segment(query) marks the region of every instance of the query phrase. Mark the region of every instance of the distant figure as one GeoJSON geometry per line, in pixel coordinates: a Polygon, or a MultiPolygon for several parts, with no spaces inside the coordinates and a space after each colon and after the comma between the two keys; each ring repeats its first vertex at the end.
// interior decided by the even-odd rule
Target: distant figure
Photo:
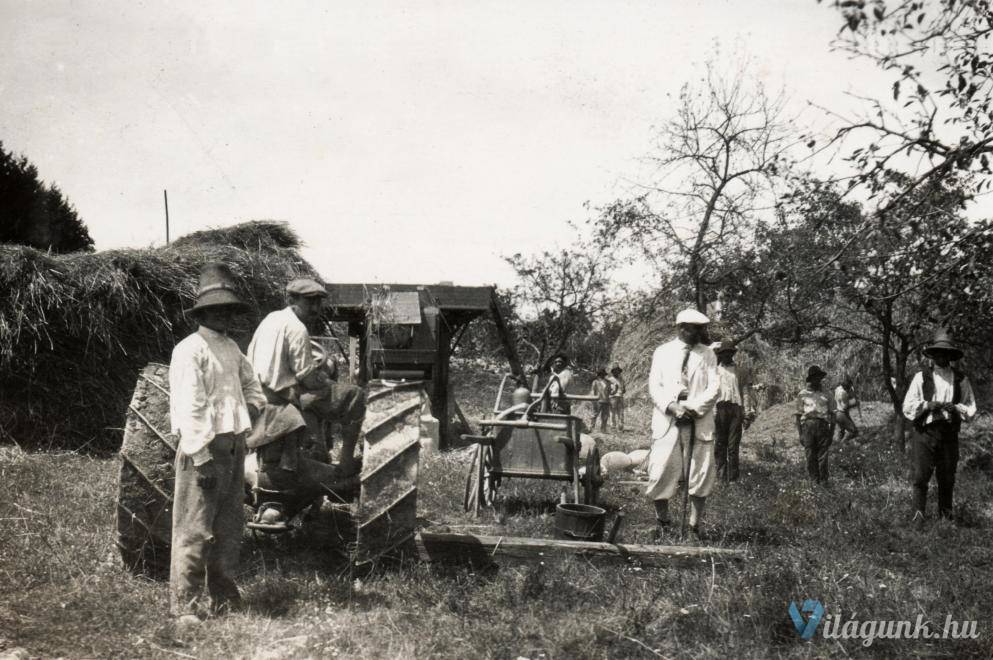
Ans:
{"type": "Polygon", "coordinates": [[[655,542],[662,542],[668,533],[670,523],[668,502],[684,482],[689,498],[689,536],[692,541],[700,540],[702,519],[706,500],[716,482],[713,456],[714,424],[714,407],[718,394],[719,384],[716,355],[703,340],[709,319],[694,308],[679,312],[676,318],[678,337],[658,347],[653,354],[648,385],[654,408],[652,422],[652,445],[648,460],[649,479],[645,494],[654,502],[656,521],[655,542]]]}
{"type": "Polygon", "coordinates": [[[731,342],[717,342],[711,346],[717,357],[718,365],[717,369],[720,382],[719,393],[715,409],[715,439],[714,446],[717,475],[722,481],[731,482],[737,481],[739,477],[739,450],[743,429],[755,418],[755,413],[751,406],[750,398],[746,396],[733,359],[738,348],[731,342]]]}
{"type": "Polygon", "coordinates": [[[828,464],[828,451],[833,439],[836,405],[831,394],[823,390],[822,383],[827,374],[818,366],[814,365],[809,367],[806,379],[807,387],[800,391],[796,400],[796,425],[800,441],[805,450],[808,474],[814,482],[826,485],[829,477],[828,464]]]}
{"type": "Polygon", "coordinates": [[[854,408],[860,408],[860,403],[855,395],[852,380],[846,377],[842,383],[836,387],[834,395],[837,407],[836,416],[836,422],[838,429],[838,439],[839,443],[857,438],[859,433],[849,411],[854,408]]]}
{"type": "Polygon", "coordinates": [[[590,425],[591,430],[595,430],[598,417],[601,425],[600,432],[606,432],[607,428],[608,419],[610,415],[610,400],[611,386],[608,380],[606,369],[601,368],[596,371],[596,376],[591,386],[591,395],[597,397],[593,403],[594,409],[594,413],[590,425]]]}
{"type": "Polygon", "coordinates": [[[572,372],[569,368],[570,359],[567,354],[561,352],[552,356],[549,361],[549,366],[551,371],[549,388],[550,406],[551,413],[571,414],[571,404],[566,397],[568,387],[572,379],[572,372]]]}
{"type": "Polygon", "coordinates": [[[903,405],[904,416],[915,424],[912,439],[912,477],[914,525],[921,528],[925,520],[927,492],[932,473],[936,476],[938,493],[938,513],[940,517],[951,518],[953,509],[953,494],[958,458],[958,439],[961,423],[972,419],[977,411],[975,397],[969,380],[963,372],[950,364],[963,356],[962,351],[954,345],[947,331],[939,328],[933,342],[923,350],[931,363],[912,378],[903,405]]]}
{"type": "Polygon", "coordinates": [[[611,370],[611,374],[607,381],[611,384],[610,402],[611,422],[616,430],[624,431],[624,410],[626,387],[622,374],[622,369],[618,366],[614,366],[611,370]]]}

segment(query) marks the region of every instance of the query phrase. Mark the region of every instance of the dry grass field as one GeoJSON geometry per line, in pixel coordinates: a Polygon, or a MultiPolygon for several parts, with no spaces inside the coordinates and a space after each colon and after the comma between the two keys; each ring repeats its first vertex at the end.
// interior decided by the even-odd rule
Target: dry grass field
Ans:
{"type": "MultiPolygon", "coordinates": [[[[167,615],[166,585],[135,577],[121,568],[113,543],[117,460],[66,453],[26,453],[13,446],[0,447],[0,652],[20,657],[291,658],[651,658],[822,658],[843,656],[993,658],[993,628],[986,577],[993,568],[993,476],[987,456],[993,448],[993,425],[983,418],[964,432],[955,524],[931,522],[922,532],[909,528],[905,460],[885,444],[886,409],[867,404],[863,443],[832,448],[832,488],[811,487],[805,479],[788,406],[767,410],[745,436],[742,481],[714,492],[707,519],[712,544],[746,549],[747,560],[737,564],[703,562],[695,568],[657,569],[596,563],[583,558],[500,565],[492,570],[413,563],[379,567],[364,575],[349,574],[335,517],[328,513],[310,527],[284,538],[244,538],[241,571],[246,610],[207,622],[189,638],[177,639],[167,615]],[[979,638],[964,640],[880,639],[865,647],[860,640],[800,639],[787,612],[790,601],[817,598],[833,614],[855,619],[913,620],[920,614],[938,629],[947,618],[979,621],[979,638]]],[[[474,518],[461,512],[462,490],[470,453],[462,449],[422,460],[419,512],[425,527],[508,535],[552,536],[558,488],[554,483],[505,482],[500,510],[474,518]]],[[[619,485],[613,475],[600,495],[609,512],[625,511],[624,542],[648,542],[653,528],[651,508],[633,485],[619,485]]],[[[458,395],[471,419],[490,408],[498,378],[458,374],[458,395]]],[[[604,451],[647,446],[647,407],[642,403],[630,410],[630,432],[599,437],[604,451]]]]}

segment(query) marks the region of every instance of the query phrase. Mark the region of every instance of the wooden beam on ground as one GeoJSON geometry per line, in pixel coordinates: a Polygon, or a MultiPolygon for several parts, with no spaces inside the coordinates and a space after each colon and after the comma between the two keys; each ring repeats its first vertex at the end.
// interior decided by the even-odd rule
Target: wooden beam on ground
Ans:
{"type": "Polygon", "coordinates": [[[711,560],[723,562],[745,560],[745,551],[737,549],[710,547],[631,544],[613,544],[601,542],[571,541],[550,539],[447,533],[420,532],[414,537],[420,560],[432,562],[470,563],[474,566],[483,566],[494,563],[496,558],[531,561],[576,556],[622,563],[633,563],[655,567],[681,567],[710,566],[711,560]]]}

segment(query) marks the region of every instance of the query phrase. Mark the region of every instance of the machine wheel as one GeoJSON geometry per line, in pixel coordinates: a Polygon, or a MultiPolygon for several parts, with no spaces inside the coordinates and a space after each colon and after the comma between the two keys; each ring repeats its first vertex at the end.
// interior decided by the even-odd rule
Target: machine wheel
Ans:
{"type": "Polygon", "coordinates": [[[363,468],[360,476],[361,492],[356,511],[358,526],[355,560],[359,564],[366,564],[401,549],[412,541],[416,526],[417,479],[420,438],[420,419],[422,408],[428,400],[421,382],[389,383],[385,381],[371,381],[368,386],[367,411],[362,430],[364,441],[363,468]]]}
{"type": "Polygon", "coordinates": [[[464,511],[468,512],[472,511],[478,515],[479,509],[484,506],[492,506],[495,500],[499,482],[492,474],[492,448],[484,445],[477,445],[467,476],[466,481],[464,500],[464,511]]]}
{"type": "Polygon", "coordinates": [[[600,455],[598,447],[595,447],[587,453],[585,471],[583,479],[583,503],[589,505],[596,505],[600,487],[603,481],[600,464],[600,455]]]}
{"type": "Polygon", "coordinates": [[[119,453],[121,461],[117,507],[117,543],[125,566],[134,573],[162,579],[168,577],[170,556],[172,509],[175,469],[174,464],[178,438],[170,434],[169,413],[168,371],[167,365],[150,363],[140,373],[132,400],[128,407],[123,442],[119,453]]]}

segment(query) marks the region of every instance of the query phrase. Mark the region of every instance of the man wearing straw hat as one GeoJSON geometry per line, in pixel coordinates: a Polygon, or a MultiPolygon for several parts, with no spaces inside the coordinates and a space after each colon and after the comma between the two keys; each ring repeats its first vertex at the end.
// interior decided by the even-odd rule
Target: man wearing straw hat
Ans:
{"type": "Polygon", "coordinates": [[[658,347],[653,354],[648,385],[653,405],[652,444],[647,464],[649,479],[645,494],[654,502],[656,521],[655,541],[661,543],[670,528],[669,501],[676,492],[681,481],[685,482],[689,503],[689,540],[699,540],[705,501],[716,482],[713,445],[715,427],[714,407],[719,391],[716,356],[705,341],[708,318],[694,308],[679,312],[676,318],[678,337],[658,347]]]}
{"type": "Polygon", "coordinates": [[[318,320],[327,294],[325,287],[311,279],[302,278],[291,281],[286,288],[288,306],[283,309],[268,314],[256,330],[248,350],[248,357],[261,383],[267,400],[275,405],[291,403],[323,420],[341,423],[341,446],[338,468],[338,477],[346,477],[358,471],[358,465],[354,453],[365,412],[365,392],[357,386],[332,381],[312,355],[310,335],[306,324],[318,320]]]}
{"type": "Polygon", "coordinates": [[[248,308],[237,295],[233,274],[224,263],[210,263],[202,269],[196,303],[190,311],[199,325],[198,330],[177,344],[172,353],[169,378],[171,427],[180,439],[176,455],[170,578],[170,610],[181,630],[197,624],[205,613],[202,592],[205,584],[209,598],[207,611],[216,613],[237,604],[241,598],[234,580],[243,529],[245,435],[267,401],[248,361],[227,333],[235,315],[248,308]]]}
{"type": "Polygon", "coordinates": [[[913,493],[914,525],[921,528],[925,519],[927,492],[933,472],[937,480],[938,512],[940,517],[951,518],[953,507],[953,494],[958,458],[958,439],[961,422],[970,420],[976,413],[976,402],[970,382],[963,372],[951,364],[962,358],[963,352],[953,343],[946,329],[938,329],[934,341],[923,350],[930,363],[914,376],[909,386],[903,405],[904,416],[915,424],[911,447],[912,461],[911,481],[913,493]]]}

